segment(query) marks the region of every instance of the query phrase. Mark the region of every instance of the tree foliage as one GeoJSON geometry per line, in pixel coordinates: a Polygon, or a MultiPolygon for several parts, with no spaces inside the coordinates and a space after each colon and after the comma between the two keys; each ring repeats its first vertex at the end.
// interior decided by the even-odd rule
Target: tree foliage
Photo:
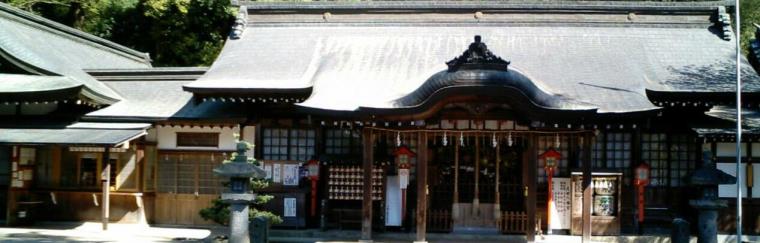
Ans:
{"type": "Polygon", "coordinates": [[[228,0],[0,0],[25,10],[34,12],[50,19],[116,42],[134,49],[150,53],[155,66],[189,66],[210,65],[222,47],[234,19],[235,11],[228,0]]]}
{"type": "Polygon", "coordinates": [[[746,55],[748,54],[750,40],[755,39],[755,34],[756,28],[753,24],[760,24],[760,0],[740,0],[740,7],[741,29],[741,46],[743,54],[746,55]]]}

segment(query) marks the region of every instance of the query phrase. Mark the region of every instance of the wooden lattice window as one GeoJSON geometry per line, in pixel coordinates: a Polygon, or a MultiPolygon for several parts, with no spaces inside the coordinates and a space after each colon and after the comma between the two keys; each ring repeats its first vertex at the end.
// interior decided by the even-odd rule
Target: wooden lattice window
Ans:
{"type": "Polygon", "coordinates": [[[289,143],[290,141],[289,150],[290,150],[289,157],[290,160],[303,161],[309,160],[315,153],[315,131],[308,129],[291,129],[290,134],[289,143]]]}
{"type": "Polygon", "coordinates": [[[606,165],[604,159],[604,151],[605,145],[604,134],[599,134],[598,136],[594,138],[594,142],[592,146],[592,168],[597,169],[601,169],[606,167],[606,165]]]}
{"type": "Polygon", "coordinates": [[[288,129],[263,129],[263,155],[264,159],[271,160],[288,160],[288,129]]]}
{"type": "Polygon", "coordinates": [[[651,168],[650,173],[650,178],[649,187],[658,187],[667,186],[668,180],[668,169],[667,160],[668,156],[666,135],[663,133],[652,133],[650,134],[642,134],[641,141],[641,157],[643,161],[649,164],[651,168]]]}
{"type": "Polygon", "coordinates": [[[263,146],[263,157],[267,160],[290,160],[305,161],[310,159],[315,153],[315,140],[316,138],[315,131],[311,129],[280,129],[268,128],[263,130],[262,142],[263,146]]]}
{"type": "Polygon", "coordinates": [[[350,155],[361,154],[362,147],[361,144],[361,137],[359,132],[353,130],[335,129],[328,129],[325,134],[325,153],[329,155],[350,155]]]}
{"type": "Polygon", "coordinates": [[[211,133],[189,132],[176,132],[176,143],[178,147],[218,147],[219,143],[219,133],[211,133]]]}
{"type": "Polygon", "coordinates": [[[226,179],[213,173],[213,169],[219,166],[224,158],[224,156],[216,153],[166,153],[159,155],[160,159],[158,165],[157,191],[163,193],[200,194],[217,194],[223,192],[223,187],[222,182],[226,179]]]}
{"type": "Polygon", "coordinates": [[[685,135],[671,135],[670,164],[670,187],[677,187],[685,185],[684,180],[689,173],[695,169],[696,159],[696,144],[693,136],[685,135]]]}
{"type": "Polygon", "coordinates": [[[631,162],[631,155],[632,151],[631,146],[631,141],[632,135],[629,133],[608,133],[605,135],[606,139],[606,167],[613,170],[624,173],[624,180],[625,184],[630,184],[631,162]]]}

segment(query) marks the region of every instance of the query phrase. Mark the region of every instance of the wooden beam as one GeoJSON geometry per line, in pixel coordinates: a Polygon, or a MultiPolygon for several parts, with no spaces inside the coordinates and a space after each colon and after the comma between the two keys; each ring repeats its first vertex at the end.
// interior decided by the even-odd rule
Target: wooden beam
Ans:
{"type": "Polygon", "coordinates": [[[416,217],[417,225],[416,242],[426,242],[426,230],[427,208],[427,196],[428,192],[427,187],[427,169],[428,165],[427,156],[427,134],[423,132],[418,133],[417,172],[417,204],[416,217]]]}
{"type": "Polygon", "coordinates": [[[525,165],[524,171],[527,195],[526,196],[526,209],[528,217],[527,222],[527,227],[526,237],[528,242],[535,242],[536,228],[536,215],[537,211],[536,206],[537,201],[536,190],[538,173],[537,170],[538,155],[536,135],[531,133],[528,137],[526,152],[528,153],[526,167],[525,165]]]}
{"type": "Polygon", "coordinates": [[[583,194],[582,211],[582,242],[590,242],[591,232],[591,205],[592,201],[591,198],[592,194],[591,179],[591,144],[593,144],[593,138],[589,132],[584,135],[583,147],[584,159],[582,162],[582,170],[583,174],[582,181],[583,194]]]}
{"type": "Polygon", "coordinates": [[[373,156],[374,135],[370,129],[364,127],[363,132],[363,176],[364,180],[363,189],[362,216],[362,224],[361,241],[371,241],[372,221],[372,178],[373,162],[374,154],[373,156]]]}
{"type": "Polygon", "coordinates": [[[101,175],[102,189],[101,217],[102,225],[102,230],[108,230],[109,214],[110,186],[110,147],[106,146],[103,158],[103,162],[106,166],[103,166],[103,170],[101,175]]]}

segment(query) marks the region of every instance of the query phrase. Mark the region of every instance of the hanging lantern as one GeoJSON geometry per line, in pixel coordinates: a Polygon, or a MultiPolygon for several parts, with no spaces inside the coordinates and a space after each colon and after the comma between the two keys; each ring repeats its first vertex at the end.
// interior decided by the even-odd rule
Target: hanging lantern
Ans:
{"type": "Polygon", "coordinates": [[[459,137],[460,142],[460,146],[464,147],[465,146],[463,134],[464,133],[460,132],[460,139],[459,137]]]}
{"type": "Polygon", "coordinates": [[[417,155],[406,146],[400,146],[394,153],[398,169],[399,187],[402,191],[401,196],[402,196],[401,201],[402,214],[402,218],[405,218],[406,206],[406,190],[408,186],[409,182],[409,172],[411,167],[410,158],[414,157],[417,155]]]}
{"type": "Polygon", "coordinates": [[[307,171],[307,175],[311,182],[311,195],[310,214],[313,218],[316,214],[317,204],[317,186],[318,186],[317,182],[319,179],[320,166],[320,162],[316,159],[315,155],[311,157],[313,158],[306,163],[307,171]]]}
{"type": "Polygon", "coordinates": [[[442,142],[443,146],[447,146],[448,142],[447,138],[447,134],[445,131],[443,135],[442,142]]]}
{"type": "Polygon", "coordinates": [[[554,209],[553,196],[553,187],[552,183],[553,175],[557,165],[557,161],[563,156],[553,148],[549,148],[547,151],[539,155],[539,160],[544,160],[544,168],[546,172],[548,189],[547,190],[547,222],[551,222],[553,207],[554,209]]]}
{"type": "Polygon", "coordinates": [[[555,137],[555,148],[559,149],[561,144],[560,143],[560,138],[558,134],[556,134],[555,137]]]}
{"type": "Polygon", "coordinates": [[[650,177],[651,167],[647,163],[643,162],[635,168],[634,184],[637,188],[638,198],[637,207],[638,211],[637,218],[638,222],[644,222],[645,212],[644,214],[645,195],[644,191],[646,186],[650,183],[650,177]]]}
{"type": "Polygon", "coordinates": [[[510,147],[514,144],[513,143],[511,132],[508,134],[508,138],[507,142],[509,147],[510,147]]]}
{"type": "Polygon", "coordinates": [[[397,132],[396,143],[397,143],[397,147],[400,147],[401,145],[401,141],[400,132],[397,132]]]}
{"type": "Polygon", "coordinates": [[[498,142],[496,136],[496,135],[497,134],[493,133],[492,140],[493,147],[496,148],[498,146],[498,142]]]}

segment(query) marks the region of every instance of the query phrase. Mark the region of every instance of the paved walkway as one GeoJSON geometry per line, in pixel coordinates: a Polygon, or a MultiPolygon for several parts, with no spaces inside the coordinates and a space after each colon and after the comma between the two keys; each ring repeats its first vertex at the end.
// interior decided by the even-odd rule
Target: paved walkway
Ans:
{"type": "MultiPolygon", "coordinates": [[[[87,222],[78,223],[46,224],[28,228],[0,228],[0,242],[213,242],[216,236],[225,234],[227,229],[223,227],[195,228],[153,227],[129,224],[109,224],[109,231],[102,231],[100,223],[87,222]]],[[[359,231],[332,231],[322,232],[318,230],[272,230],[270,239],[272,243],[286,242],[355,243],[359,236],[359,231]]],[[[436,234],[432,233],[427,236],[430,243],[443,243],[466,242],[472,243],[491,242],[525,242],[525,237],[518,235],[472,235],[450,234],[436,234]]],[[[617,237],[592,237],[593,242],[615,242],[630,243],[669,242],[668,236],[619,236],[617,237]]],[[[382,243],[411,242],[414,238],[414,234],[408,233],[385,233],[381,234],[374,234],[375,242],[382,243]]],[[[580,237],[576,236],[553,235],[549,236],[537,237],[537,242],[581,243],[580,237]]],[[[719,242],[736,242],[734,236],[719,235],[719,242]]],[[[760,237],[756,236],[745,237],[744,242],[760,242],[760,237]]],[[[696,242],[696,238],[692,238],[691,242],[696,242]]]]}
{"type": "MultiPolygon", "coordinates": [[[[109,231],[102,231],[100,223],[87,222],[75,224],[68,223],[64,224],[48,224],[27,228],[0,228],[0,242],[184,242],[211,242],[214,236],[211,229],[176,228],[160,227],[150,227],[142,225],[128,224],[109,224],[109,231]]],[[[224,231],[220,227],[217,231],[224,231]]]]}

